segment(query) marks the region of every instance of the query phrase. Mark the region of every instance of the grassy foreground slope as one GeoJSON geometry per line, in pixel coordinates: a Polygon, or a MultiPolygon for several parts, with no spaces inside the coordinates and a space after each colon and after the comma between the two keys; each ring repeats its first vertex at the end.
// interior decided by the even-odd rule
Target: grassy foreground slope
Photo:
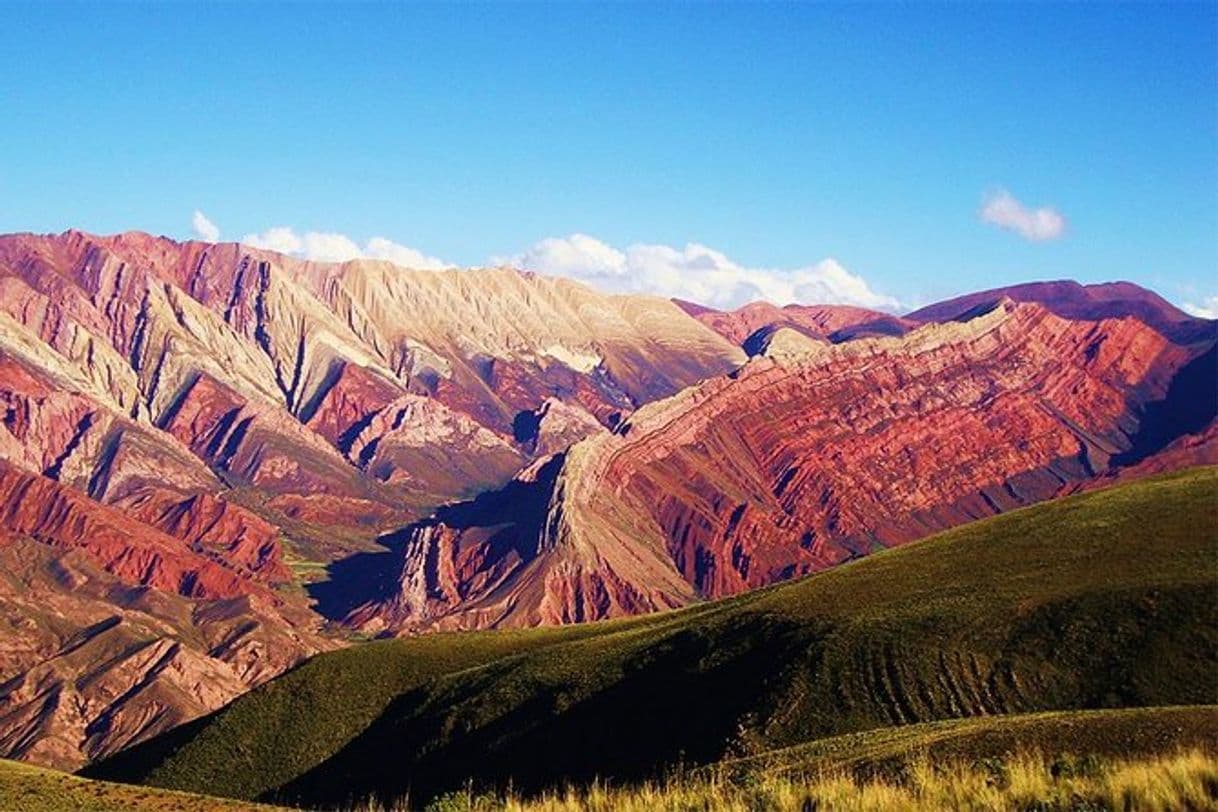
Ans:
{"type": "Polygon", "coordinates": [[[119,810],[146,810],[150,812],[272,812],[272,807],[166,790],[88,780],[64,773],[6,760],[0,760],[0,808],[6,812],[115,812],[119,810]]]}
{"type": "Polygon", "coordinates": [[[824,809],[836,812],[941,812],[945,810],[1080,810],[1137,810],[1141,812],[1173,812],[1218,809],[1218,756],[1197,749],[1133,758],[1058,755],[1050,758],[1036,752],[1017,752],[981,761],[939,761],[912,759],[903,773],[860,775],[828,771],[801,776],[762,773],[740,781],[720,776],[676,775],[663,781],[626,786],[595,784],[585,787],[568,787],[529,798],[511,797],[503,799],[468,792],[447,797],[437,806],[471,812],[687,812],[691,810],[801,812],[824,809]]]}
{"type": "Polygon", "coordinates": [[[646,778],[678,760],[692,765],[880,727],[961,717],[1056,710],[1216,703],[1218,697],[1218,471],[1210,467],[1134,483],[1005,514],[795,582],[682,611],[602,624],[530,631],[440,635],[375,643],[319,657],[248,694],[215,715],[95,766],[89,774],[242,797],[334,804],[366,796],[425,798],[463,784],[467,778],[529,791],[566,780],[646,778]]]}

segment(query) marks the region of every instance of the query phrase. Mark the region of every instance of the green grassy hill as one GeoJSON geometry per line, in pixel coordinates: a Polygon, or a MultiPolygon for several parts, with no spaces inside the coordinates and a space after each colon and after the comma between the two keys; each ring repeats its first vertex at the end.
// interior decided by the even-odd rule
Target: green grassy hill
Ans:
{"type": "Polygon", "coordinates": [[[969,525],[793,583],[690,609],[629,620],[554,629],[441,635],[373,643],[322,656],[257,689],[216,714],[94,766],[89,775],[244,797],[336,805],[366,796],[427,798],[473,779],[491,786],[510,782],[521,791],[601,776],[624,780],[653,776],[673,763],[702,764],[861,731],[952,718],[1058,710],[1218,703],[1218,469],[1199,469],[1048,503],[969,525]]]}
{"type": "Polygon", "coordinates": [[[273,812],[273,807],[166,790],[88,780],[60,772],[40,768],[14,761],[0,760],[0,809],[10,812],[112,812],[119,810],[145,810],[149,812],[273,812]]]}

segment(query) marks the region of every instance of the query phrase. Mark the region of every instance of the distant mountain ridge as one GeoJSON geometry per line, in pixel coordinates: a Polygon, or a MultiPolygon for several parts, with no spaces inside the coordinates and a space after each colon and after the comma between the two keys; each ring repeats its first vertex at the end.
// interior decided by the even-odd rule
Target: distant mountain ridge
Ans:
{"type": "Polygon", "coordinates": [[[787,305],[780,307],[764,301],[753,302],[728,312],[681,300],[674,300],[682,309],[729,340],[756,354],[764,349],[765,339],[784,326],[811,337],[835,342],[873,335],[901,335],[920,324],[958,320],[971,312],[1006,299],[1039,304],[1063,318],[1089,320],[1133,316],[1177,343],[1186,344],[1218,339],[1218,321],[1194,318],[1153,292],[1127,281],[1084,285],[1071,280],[1026,283],[971,293],[923,307],[903,316],[847,305],[787,305]]]}
{"type": "Polygon", "coordinates": [[[1049,282],[1034,282],[973,293],[928,306],[910,313],[906,318],[916,322],[939,322],[956,319],[974,308],[1006,298],[1021,302],[1036,302],[1063,318],[1092,320],[1133,316],[1175,342],[1185,344],[1218,339],[1218,321],[1192,317],[1153,292],[1129,282],[1119,282],[1085,285],[1069,280],[1049,282]]]}

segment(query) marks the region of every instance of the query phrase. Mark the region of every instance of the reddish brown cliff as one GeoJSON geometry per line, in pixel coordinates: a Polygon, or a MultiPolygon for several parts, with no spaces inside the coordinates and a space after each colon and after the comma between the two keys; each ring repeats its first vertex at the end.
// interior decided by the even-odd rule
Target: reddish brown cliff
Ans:
{"type": "MultiPolygon", "coordinates": [[[[23,472],[0,460],[0,532],[6,532],[8,538],[24,536],[64,549],[82,549],[105,570],[126,583],[153,587],[190,597],[207,598],[234,597],[259,589],[253,582],[201,552],[206,529],[192,525],[189,508],[178,515],[187,521],[174,523],[172,515],[155,512],[150,518],[165,522],[188,537],[198,531],[194,543],[169,535],[142,521],[118,508],[98,503],[72,488],[45,477],[23,472]]],[[[277,566],[277,549],[265,550],[272,570],[277,566]]]]}
{"type": "Polygon", "coordinates": [[[64,550],[0,530],[0,622],[5,630],[0,657],[0,749],[8,756],[72,769],[221,707],[244,691],[286,670],[308,655],[335,645],[318,636],[296,612],[277,610],[256,594],[220,600],[196,600],[146,587],[132,587],[102,569],[83,547],[64,550]]]}
{"type": "Polygon", "coordinates": [[[1110,469],[1114,458],[1135,447],[1152,405],[1163,401],[1196,354],[1133,318],[1072,322],[1040,306],[1005,301],[965,322],[927,326],[900,338],[864,339],[833,346],[782,330],[768,352],[731,377],[715,378],[639,410],[612,435],[593,438],[571,447],[552,476],[518,482],[500,509],[453,513],[404,534],[399,592],[352,614],[356,623],[394,627],[536,623],[549,596],[576,601],[580,617],[607,617],[701,596],[718,597],[817,570],[966,521],[1045,499],[1110,469]],[[590,566],[605,582],[622,583],[615,593],[648,596],[633,605],[586,588],[590,566]],[[445,569],[429,569],[424,562],[451,562],[445,569]],[[569,557],[583,565],[576,578],[569,557]],[[459,595],[460,601],[421,597],[459,595]]]}

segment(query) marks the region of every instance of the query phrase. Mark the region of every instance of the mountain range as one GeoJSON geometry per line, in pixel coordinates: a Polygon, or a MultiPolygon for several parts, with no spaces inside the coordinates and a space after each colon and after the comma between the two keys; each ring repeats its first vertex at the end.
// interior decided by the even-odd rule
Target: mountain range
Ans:
{"type": "Polygon", "coordinates": [[[976,293],[899,316],[852,307],[749,305],[731,313],[650,296],[604,294],[576,282],[507,268],[415,272],[373,259],[323,264],[236,244],[184,243],[139,233],[102,236],[73,232],[0,236],[0,756],[73,769],[159,735],[227,703],[312,656],[363,636],[576,623],[681,607],[814,573],[951,527],[1056,497],[1218,459],[1218,322],[1189,317],[1156,295],[1130,284],[1038,283],[976,293]]]}

